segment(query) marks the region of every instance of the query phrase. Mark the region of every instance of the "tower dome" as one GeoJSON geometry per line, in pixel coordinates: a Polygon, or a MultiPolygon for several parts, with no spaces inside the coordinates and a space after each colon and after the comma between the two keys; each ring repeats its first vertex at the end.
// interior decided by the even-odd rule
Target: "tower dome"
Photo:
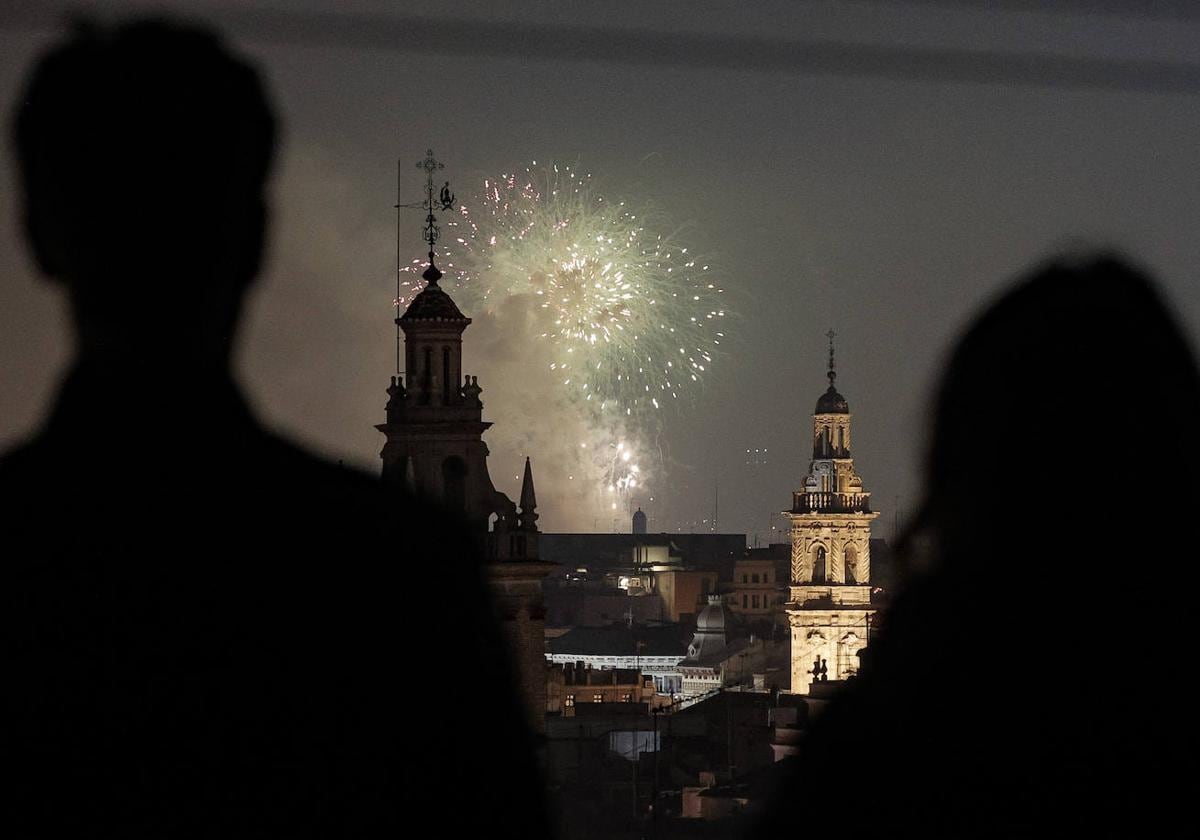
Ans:
{"type": "Polygon", "coordinates": [[[833,378],[831,374],[831,384],[825,393],[821,395],[816,404],[815,414],[849,414],[848,404],[845,398],[837,391],[832,382],[833,378]]]}
{"type": "Polygon", "coordinates": [[[700,634],[718,634],[723,636],[726,632],[727,618],[727,611],[723,598],[718,594],[708,595],[708,603],[697,617],[696,626],[696,632],[700,634]]]}
{"type": "Polygon", "coordinates": [[[464,315],[449,295],[439,285],[436,279],[432,279],[421,292],[414,297],[399,320],[403,322],[422,321],[445,321],[469,324],[471,320],[464,315]]]}

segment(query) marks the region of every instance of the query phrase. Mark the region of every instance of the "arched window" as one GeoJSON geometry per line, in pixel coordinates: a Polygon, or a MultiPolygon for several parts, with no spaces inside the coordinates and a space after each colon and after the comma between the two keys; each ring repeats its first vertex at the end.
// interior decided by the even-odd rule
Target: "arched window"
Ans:
{"type": "Polygon", "coordinates": [[[814,550],[812,583],[824,583],[826,579],[826,549],[822,546],[817,546],[814,550]]]}
{"type": "Polygon", "coordinates": [[[443,347],[442,359],[443,363],[442,368],[442,403],[447,406],[451,401],[451,381],[450,358],[450,351],[448,347],[443,347]]]}
{"type": "Polygon", "coordinates": [[[858,560],[856,548],[852,545],[845,547],[844,558],[845,584],[854,584],[858,583],[858,560]]]}
{"type": "Polygon", "coordinates": [[[432,385],[432,351],[430,347],[425,347],[423,356],[422,385],[422,391],[420,401],[423,404],[429,404],[432,385]]]}
{"type": "Polygon", "coordinates": [[[442,464],[443,492],[443,501],[449,509],[458,512],[465,510],[466,500],[466,479],[467,470],[464,461],[455,455],[445,459],[442,464]]]}

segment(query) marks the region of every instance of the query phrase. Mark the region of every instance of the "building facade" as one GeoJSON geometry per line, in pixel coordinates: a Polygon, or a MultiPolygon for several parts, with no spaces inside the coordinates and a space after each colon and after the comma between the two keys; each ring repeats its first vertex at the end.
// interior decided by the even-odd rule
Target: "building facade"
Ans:
{"type": "Polygon", "coordinates": [[[846,400],[836,389],[833,350],[831,340],[827,391],[819,397],[813,417],[813,457],[801,489],[794,491],[791,510],[785,512],[791,523],[791,578],[787,612],[791,638],[791,691],[807,695],[813,682],[845,679],[858,671],[859,653],[868,643],[872,616],[870,538],[871,524],[878,514],[870,509],[870,496],[856,472],[851,452],[851,415],[846,400]]]}
{"type": "Polygon", "coordinates": [[[636,669],[619,668],[598,670],[583,662],[554,664],[548,666],[546,706],[546,714],[556,714],[566,718],[575,716],[577,707],[583,704],[650,704],[658,697],[654,678],[643,674],[636,669]]]}
{"type": "Polygon", "coordinates": [[[771,620],[775,614],[782,611],[787,600],[787,584],[777,579],[776,563],[770,558],[747,558],[735,562],[732,581],[728,585],[727,602],[731,610],[744,621],[771,620]]]}

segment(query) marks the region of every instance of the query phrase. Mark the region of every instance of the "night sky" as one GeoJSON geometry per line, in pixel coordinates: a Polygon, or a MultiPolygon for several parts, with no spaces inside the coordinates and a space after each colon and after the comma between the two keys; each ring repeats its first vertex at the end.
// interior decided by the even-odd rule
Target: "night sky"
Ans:
{"type": "MultiPolygon", "coordinates": [[[[261,66],[284,127],[274,184],[274,224],[267,270],[249,307],[238,360],[242,378],[261,417],[329,456],[377,470],[387,380],[392,371],[396,161],[404,162],[415,201],[422,185],[414,164],[432,146],[461,196],[483,177],[540,161],[570,163],[592,173],[604,195],[650,203],[686,229],[687,239],[709,257],[727,297],[726,354],[716,357],[704,390],[663,414],[662,461],[635,502],[648,510],[651,530],[708,530],[720,479],[720,529],[767,538],[807,468],[812,407],[825,386],[826,330],[837,330],[838,386],[852,407],[856,465],[882,514],[876,535],[891,536],[894,513],[916,505],[931,390],[950,344],[975,310],[1029,264],[1062,250],[1096,246],[1121,249],[1158,275],[1194,339],[1200,323],[1200,166],[1200,89],[1148,79],[1125,61],[1200,65],[1200,20],[1181,12],[1150,19],[1122,12],[1135,4],[1098,3],[1105,13],[1080,16],[1081,3],[1042,3],[1058,12],[988,11],[983,3],[683,2],[525,3],[337,3],[337,12],[366,15],[340,35],[301,27],[285,42],[262,35],[265,4],[162,4],[225,15],[232,42],[261,66]],[[847,75],[844,62],[802,67],[778,59],[783,41],[837,41],[853,45],[1046,54],[1109,60],[1108,88],[966,81],[961,73],[847,75]],[[399,38],[391,49],[371,37],[369,19],[425,14],[427,8],[505,38],[533,27],[581,29],[581,48],[606,55],[598,28],[626,29],[645,61],[573,60],[570,42],[518,54],[492,43],[485,57],[399,38]],[[732,69],[716,50],[708,67],[700,45],[724,40],[745,50],[751,70],[732,69]],[[767,449],[766,463],[747,464],[746,449],[767,449]]],[[[0,169],[0,360],[0,444],[11,445],[35,427],[71,354],[59,297],[33,273],[16,221],[11,156],[0,169]]],[[[516,497],[523,455],[533,458],[544,530],[610,530],[610,512],[568,503],[554,425],[539,417],[511,359],[505,367],[479,346],[499,339],[484,317],[466,331],[465,369],[480,376],[496,486],[516,497]]],[[[8,117],[25,71],[54,32],[28,23],[29,6],[0,5],[0,97],[8,117]]],[[[418,215],[402,231],[407,258],[422,254],[418,215]]],[[[1014,465],[1013,490],[1028,489],[1044,464],[1014,465]]],[[[182,201],[188,200],[188,160],[172,171],[182,201]]],[[[1114,475],[1121,467],[1122,441],[1112,441],[1114,475]]],[[[1138,354],[1138,335],[1114,336],[1138,354]]],[[[292,2],[289,10],[323,9],[325,4],[292,2]]],[[[105,196],[81,196],[102,214],[105,196]]],[[[1138,382],[1112,382],[1135,397],[1138,382]]]]}

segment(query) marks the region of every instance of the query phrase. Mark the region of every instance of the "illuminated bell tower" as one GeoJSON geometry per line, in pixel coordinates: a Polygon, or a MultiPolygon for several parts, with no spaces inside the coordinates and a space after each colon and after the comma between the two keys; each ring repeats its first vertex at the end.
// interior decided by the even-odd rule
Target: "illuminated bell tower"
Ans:
{"type": "Polygon", "coordinates": [[[870,510],[870,498],[854,468],[851,447],[850,412],[846,400],[835,388],[833,331],[829,331],[829,388],[819,397],[813,417],[813,456],[801,489],[794,491],[792,509],[784,512],[791,522],[791,586],[787,612],[792,635],[791,684],[793,693],[808,694],[812,681],[843,680],[857,672],[859,651],[867,645],[871,614],[870,555],[870,525],[878,514],[870,510]]]}

